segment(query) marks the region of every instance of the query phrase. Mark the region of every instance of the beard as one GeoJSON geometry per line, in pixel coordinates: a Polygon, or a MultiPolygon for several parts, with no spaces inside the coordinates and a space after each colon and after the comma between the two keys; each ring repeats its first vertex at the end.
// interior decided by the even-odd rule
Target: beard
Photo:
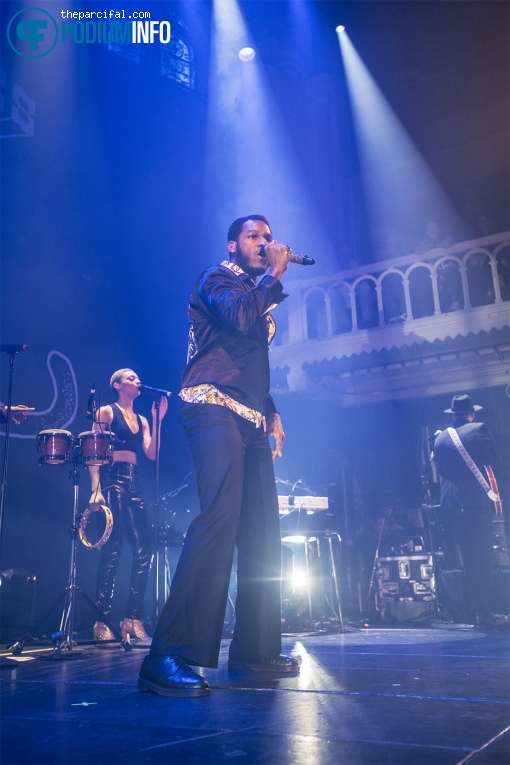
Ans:
{"type": "Polygon", "coordinates": [[[268,261],[261,251],[261,255],[243,250],[238,244],[234,258],[234,262],[245,271],[248,275],[253,277],[263,275],[268,267],[268,261]]]}

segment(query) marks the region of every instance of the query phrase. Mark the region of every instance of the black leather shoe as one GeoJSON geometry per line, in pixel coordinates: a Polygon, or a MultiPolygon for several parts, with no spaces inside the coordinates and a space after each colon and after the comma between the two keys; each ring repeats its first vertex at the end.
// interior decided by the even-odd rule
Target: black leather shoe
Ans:
{"type": "Polygon", "coordinates": [[[475,627],[483,629],[495,630],[500,629],[502,630],[510,628],[510,615],[506,614],[489,614],[488,616],[482,617],[475,623],[475,627]]]}
{"type": "Polygon", "coordinates": [[[165,656],[161,657],[148,655],[144,659],[140,671],[138,686],[139,691],[146,692],[153,692],[160,695],[174,697],[196,697],[210,695],[210,688],[208,682],[192,670],[180,656],[165,656]]]}
{"type": "Polygon", "coordinates": [[[229,670],[240,671],[262,672],[266,673],[288,675],[290,674],[295,675],[299,674],[299,664],[296,659],[285,655],[281,655],[277,657],[255,661],[240,660],[229,658],[228,665],[229,670]]]}

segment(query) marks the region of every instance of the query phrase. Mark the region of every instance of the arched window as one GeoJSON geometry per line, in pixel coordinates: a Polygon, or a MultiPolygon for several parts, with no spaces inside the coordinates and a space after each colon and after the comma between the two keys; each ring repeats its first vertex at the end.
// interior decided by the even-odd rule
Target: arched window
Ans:
{"type": "Polygon", "coordinates": [[[325,296],[322,291],[315,290],[308,295],[306,301],[307,333],[308,339],[316,339],[324,337],[328,335],[327,318],[325,296]]]}
{"type": "Polygon", "coordinates": [[[378,325],[378,321],[377,298],[375,284],[373,280],[368,279],[364,279],[357,284],[355,289],[356,303],[357,321],[359,329],[371,328],[378,325]]]}
{"type": "Polygon", "coordinates": [[[161,44],[161,75],[166,78],[171,80],[188,89],[193,89],[195,86],[195,76],[194,55],[193,50],[189,41],[190,37],[189,32],[185,24],[181,21],[177,21],[172,24],[171,37],[170,42],[161,44]]]}
{"type": "Polygon", "coordinates": [[[469,294],[469,300],[472,307],[477,307],[494,303],[495,299],[495,295],[492,271],[488,254],[478,252],[473,254],[467,259],[466,266],[466,270],[469,294]]]}
{"type": "Polygon", "coordinates": [[[440,262],[436,270],[439,296],[440,309],[442,313],[453,312],[464,308],[464,301],[460,271],[460,266],[457,260],[450,258],[440,262]]]}
{"type": "Polygon", "coordinates": [[[347,284],[333,286],[329,292],[332,320],[332,331],[334,335],[343,334],[352,330],[352,315],[350,293],[347,284]]]}
{"type": "Polygon", "coordinates": [[[386,324],[404,321],[406,317],[405,299],[403,283],[403,276],[399,273],[391,272],[382,278],[382,297],[384,321],[386,324]]]}
{"type": "Polygon", "coordinates": [[[434,304],[431,273],[429,268],[425,266],[418,266],[409,272],[409,285],[411,308],[412,318],[417,319],[428,316],[434,315],[434,304]]]}
{"type": "Polygon", "coordinates": [[[496,258],[498,278],[502,301],[506,301],[510,300],[510,251],[507,246],[498,253],[496,258]]]}

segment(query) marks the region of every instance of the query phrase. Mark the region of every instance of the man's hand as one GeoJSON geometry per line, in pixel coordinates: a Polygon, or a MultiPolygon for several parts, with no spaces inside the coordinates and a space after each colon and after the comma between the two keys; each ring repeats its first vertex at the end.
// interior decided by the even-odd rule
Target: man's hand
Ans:
{"type": "MultiPolygon", "coordinates": [[[[35,407],[30,407],[23,405],[18,405],[10,407],[10,421],[15,424],[19,425],[22,421],[26,420],[27,412],[31,411],[35,411],[35,407]],[[15,412],[16,416],[13,416],[15,412]]],[[[2,410],[2,419],[7,422],[7,414],[8,406],[3,406],[1,412],[2,410]]]]}
{"type": "Polygon", "coordinates": [[[274,239],[263,248],[269,265],[267,274],[279,280],[287,268],[289,263],[289,250],[288,246],[279,243],[274,239]]]}
{"type": "Polygon", "coordinates": [[[275,447],[272,451],[273,462],[278,457],[282,457],[282,449],[285,436],[280,416],[278,412],[276,412],[266,418],[268,436],[274,436],[275,442],[275,447]]]}

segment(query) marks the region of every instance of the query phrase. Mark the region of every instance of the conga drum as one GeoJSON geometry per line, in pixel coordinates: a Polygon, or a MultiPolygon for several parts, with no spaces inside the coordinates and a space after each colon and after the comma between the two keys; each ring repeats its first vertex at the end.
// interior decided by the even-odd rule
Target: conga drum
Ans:
{"type": "Polygon", "coordinates": [[[81,463],[87,466],[100,466],[106,464],[111,464],[113,457],[115,434],[111,432],[93,431],[79,433],[78,440],[78,449],[81,463]]]}
{"type": "Polygon", "coordinates": [[[71,461],[73,449],[74,439],[70,431],[64,430],[44,430],[39,432],[36,438],[39,457],[39,464],[43,464],[58,465],[67,463],[71,461]]]}

